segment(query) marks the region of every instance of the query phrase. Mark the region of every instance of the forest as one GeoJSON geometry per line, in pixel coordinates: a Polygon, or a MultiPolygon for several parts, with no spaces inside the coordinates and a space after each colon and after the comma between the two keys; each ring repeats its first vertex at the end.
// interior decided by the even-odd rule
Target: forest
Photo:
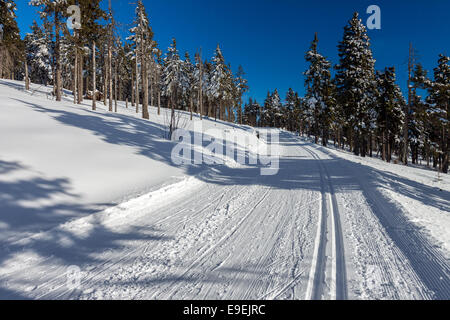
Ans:
{"type": "Polygon", "coordinates": [[[16,18],[16,5],[14,0],[1,0],[0,5],[0,78],[24,81],[25,89],[29,90],[30,83],[53,86],[52,100],[62,101],[63,89],[71,91],[75,105],[91,100],[92,109],[96,110],[97,103],[103,103],[112,112],[117,112],[117,102],[121,101],[141,114],[143,119],[149,119],[149,106],[170,109],[169,133],[177,128],[177,111],[189,112],[191,121],[196,117],[213,119],[257,127],[270,127],[283,129],[312,137],[317,144],[329,145],[348,150],[359,156],[381,157],[384,161],[405,164],[423,164],[448,174],[449,155],[450,57],[442,53],[437,59],[434,70],[425,70],[420,62],[412,43],[409,49],[407,95],[405,96],[397,82],[395,67],[389,66],[377,71],[367,30],[357,12],[346,24],[341,41],[337,45],[339,61],[331,62],[319,50],[319,35],[315,34],[305,58],[310,67],[305,71],[299,69],[299,79],[304,78],[305,94],[301,96],[291,88],[283,99],[277,89],[268,93],[264,103],[259,103],[254,99],[243,101],[249,91],[249,85],[242,65],[235,72],[225,58],[219,44],[211,58],[206,58],[200,47],[195,53],[181,53],[175,38],[166,50],[161,49],[155,39],[149,16],[142,1],[137,1],[133,25],[125,38],[120,31],[109,0],[108,9],[103,9],[102,0],[32,0],[28,3],[35,8],[40,22],[33,21],[30,32],[22,40],[16,18]],[[79,8],[82,19],[80,24],[67,7],[75,5],[79,8]]]}

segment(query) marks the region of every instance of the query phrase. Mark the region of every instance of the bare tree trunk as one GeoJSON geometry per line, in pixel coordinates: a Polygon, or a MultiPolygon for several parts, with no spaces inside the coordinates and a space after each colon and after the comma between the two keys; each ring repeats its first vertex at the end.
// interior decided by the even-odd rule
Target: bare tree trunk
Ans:
{"type": "Polygon", "coordinates": [[[193,118],[193,98],[191,94],[190,96],[190,119],[192,122],[193,118]]]}
{"type": "Polygon", "coordinates": [[[154,107],[154,77],[155,79],[154,74],[153,58],[149,58],[151,59],[150,64],[150,76],[149,74],[150,80],[150,106],[154,107]]]}
{"type": "Polygon", "coordinates": [[[158,90],[158,117],[161,113],[161,93],[159,89],[158,90]]]}
{"type": "Polygon", "coordinates": [[[25,56],[25,63],[24,61],[25,65],[25,90],[30,90],[30,83],[28,71],[28,66],[27,59],[25,56]]]}
{"type": "MultiPolygon", "coordinates": [[[[141,63],[143,94],[142,111],[142,115],[143,119],[149,119],[148,100],[149,102],[148,80],[149,75],[148,74],[148,65],[146,53],[145,51],[146,45],[144,37],[143,31],[141,28],[141,63]]],[[[142,18],[141,20],[141,25],[142,23],[142,18]]]]}
{"type": "Polygon", "coordinates": [[[55,26],[55,50],[56,68],[55,73],[56,71],[56,101],[61,101],[62,99],[62,80],[60,54],[60,29],[59,14],[55,5],[55,22],[54,20],[55,26]]]}
{"type": "Polygon", "coordinates": [[[84,56],[81,51],[80,53],[79,51],[78,71],[79,69],[78,80],[78,102],[79,104],[83,102],[84,88],[84,78],[83,74],[84,64],[84,56]]]}
{"type": "Polygon", "coordinates": [[[77,95],[78,79],[78,55],[76,45],[75,43],[75,58],[74,69],[73,88],[73,92],[74,104],[77,104],[77,100],[78,94],[77,95]]]}
{"type": "Polygon", "coordinates": [[[107,55],[106,53],[106,58],[104,59],[104,63],[103,74],[104,72],[103,79],[103,102],[104,106],[107,106],[108,88],[108,73],[107,64],[108,66],[107,59],[107,55]]]}
{"type": "Polygon", "coordinates": [[[199,78],[200,76],[199,87],[199,102],[200,116],[200,120],[204,119],[203,118],[203,65],[202,60],[201,51],[200,49],[199,61],[200,67],[199,78]]]}
{"type": "Polygon", "coordinates": [[[108,37],[110,37],[108,47],[108,72],[107,70],[108,78],[108,84],[109,102],[109,111],[112,112],[113,110],[113,88],[112,69],[112,50],[111,39],[111,35],[108,37]]]}
{"type": "Polygon", "coordinates": [[[413,68],[414,68],[413,54],[413,47],[411,42],[410,45],[409,51],[408,68],[408,102],[405,108],[405,118],[403,132],[404,137],[403,138],[403,163],[408,166],[408,157],[409,151],[408,153],[409,141],[409,111],[411,107],[412,99],[412,89],[411,84],[413,68]]]}
{"type": "Polygon", "coordinates": [[[93,72],[92,76],[93,80],[93,85],[92,104],[92,110],[96,110],[96,44],[94,40],[93,45],[92,56],[93,72]]]}
{"type": "Polygon", "coordinates": [[[114,80],[114,97],[115,109],[116,114],[117,112],[117,99],[118,99],[117,95],[118,91],[117,82],[118,82],[117,75],[117,60],[115,63],[114,73],[115,71],[114,80]]]}
{"type": "Polygon", "coordinates": [[[0,79],[3,78],[3,72],[4,60],[3,62],[4,58],[4,50],[1,38],[0,40],[0,79]]]}
{"type": "Polygon", "coordinates": [[[135,105],[135,94],[134,90],[135,92],[134,79],[134,70],[132,70],[131,73],[131,106],[134,107],[135,105]]]}
{"type": "Polygon", "coordinates": [[[138,49],[136,47],[136,61],[135,65],[136,71],[136,86],[135,91],[136,97],[135,101],[136,105],[136,113],[139,113],[139,105],[140,101],[139,88],[139,78],[138,61],[138,55],[137,51],[138,49]]]}

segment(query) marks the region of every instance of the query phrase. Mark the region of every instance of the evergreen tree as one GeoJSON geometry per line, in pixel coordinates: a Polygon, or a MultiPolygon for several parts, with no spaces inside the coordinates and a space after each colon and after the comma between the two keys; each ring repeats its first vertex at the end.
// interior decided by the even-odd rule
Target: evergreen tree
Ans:
{"type": "Polygon", "coordinates": [[[217,119],[217,112],[219,112],[219,118],[224,120],[224,102],[230,98],[231,86],[231,73],[230,69],[228,65],[226,65],[225,60],[219,45],[218,45],[216,49],[214,57],[212,59],[212,64],[213,70],[211,75],[210,84],[210,91],[213,98],[218,101],[219,110],[215,109],[215,116],[217,119]]]}
{"type": "Polygon", "coordinates": [[[300,100],[298,94],[291,88],[290,87],[286,95],[285,104],[285,113],[283,119],[283,121],[286,127],[286,129],[292,132],[296,131],[297,129],[299,119],[298,116],[298,111],[300,103],[300,100]]]}
{"type": "Polygon", "coordinates": [[[242,108],[242,98],[245,93],[249,90],[248,81],[244,78],[245,74],[244,70],[242,66],[239,66],[238,70],[236,74],[235,85],[237,89],[237,114],[239,123],[242,124],[243,121],[242,116],[243,115],[242,108]]]}
{"type": "MultiPolygon", "coordinates": [[[[149,19],[142,1],[140,0],[138,3],[136,10],[136,17],[134,23],[134,27],[129,30],[133,34],[127,39],[132,41],[134,52],[135,50],[136,70],[138,70],[138,65],[140,64],[141,77],[142,81],[143,98],[142,102],[143,108],[143,112],[142,114],[144,119],[149,119],[148,107],[149,97],[149,85],[148,81],[149,77],[148,71],[149,65],[149,59],[153,54],[153,50],[156,44],[153,40],[154,35],[149,23],[149,19]]],[[[138,84],[138,78],[137,76],[136,95],[137,101],[139,101],[138,84]]]]}
{"type": "Polygon", "coordinates": [[[51,47],[50,47],[44,30],[38,26],[37,22],[33,21],[31,28],[32,32],[27,34],[25,37],[26,53],[27,53],[28,65],[30,69],[30,77],[32,82],[45,85],[46,86],[52,79],[52,68],[51,63],[52,59],[51,54],[51,47]]]}
{"type": "Polygon", "coordinates": [[[187,51],[185,54],[185,58],[184,62],[182,66],[182,75],[181,84],[182,92],[186,106],[187,104],[189,109],[190,115],[190,120],[193,120],[193,112],[194,96],[196,91],[195,88],[196,79],[195,76],[195,68],[191,61],[190,55],[187,51]]]}
{"type": "Polygon", "coordinates": [[[183,66],[183,62],[180,58],[175,37],[166,54],[164,61],[164,67],[162,76],[162,80],[163,86],[162,93],[168,100],[169,105],[168,106],[171,110],[171,118],[169,128],[169,139],[171,139],[173,133],[176,129],[175,116],[175,111],[176,105],[178,101],[178,95],[180,95],[183,66]]]}
{"type": "Polygon", "coordinates": [[[54,58],[55,82],[54,80],[55,89],[54,89],[57,102],[62,100],[62,82],[61,47],[61,34],[62,28],[63,18],[66,14],[68,2],[67,0],[30,0],[30,5],[34,6],[39,7],[39,11],[40,15],[44,20],[51,21],[54,28],[55,43],[54,52],[54,58]]]}
{"type": "Polygon", "coordinates": [[[0,78],[8,78],[13,79],[18,66],[21,61],[23,61],[23,53],[24,47],[20,37],[19,29],[16,20],[16,5],[14,0],[4,0],[0,2],[0,78]]]}
{"type": "Polygon", "coordinates": [[[307,89],[306,94],[308,105],[312,113],[312,133],[315,137],[315,142],[318,143],[319,137],[322,137],[323,146],[327,146],[328,133],[332,115],[332,102],[333,104],[331,73],[330,71],[331,65],[322,55],[318,53],[318,38],[316,33],[310,49],[306,54],[305,60],[310,64],[308,70],[304,73],[305,77],[305,85],[307,89]]]}
{"type": "Polygon", "coordinates": [[[375,61],[372,56],[369,38],[365,27],[359,17],[358,13],[355,13],[349,23],[344,29],[344,36],[338,47],[339,51],[340,62],[336,67],[336,80],[338,105],[345,118],[345,129],[347,137],[355,154],[364,156],[366,155],[368,134],[369,132],[371,107],[373,109],[373,101],[375,97],[375,88],[376,86],[374,68],[375,61]]]}
{"type": "Polygon", "coordinates": [[[390,162],[392,158],[392,153],[394,150],[396,144],[399,144],[402,138],[402,127],[404,119],[404,114],[403,112],[406,102],[396,81],[395,68],[386,68],[384,72],[377,72],[377,79],[379,96],[377,106],[377,122],[378,136],[381,143],[383,160],[390,162]]]}
{"type": "Polygon", "coordinates": [[[439,148],[439,161],[442,173],[448,173],[449,165],[449,140],[450,118],[449,114],[450,102],[450,57],[441,54],[438,61],[438,65],[434,70],[434,81],[428,81],[428,91],[429,95],[427,101],[430,105],[429,113],[431,114],[434,130],[434,139],[439,148]]]}

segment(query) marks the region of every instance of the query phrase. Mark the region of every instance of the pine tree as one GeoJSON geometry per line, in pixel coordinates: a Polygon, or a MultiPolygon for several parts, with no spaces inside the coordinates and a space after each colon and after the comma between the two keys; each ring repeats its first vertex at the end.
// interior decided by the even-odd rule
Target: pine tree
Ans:
{"type": "Polygon", "coordinates": [[[248,81],[244,78],[245,74],[244,70],[242,66],[239,66],[238,70],[236,74],[235,83],[235,85],[237,89],[237,112],[239,124],[242,124],[243,121],[242,116],[243,115],[242,108],[242,99],[244,94],[249,90],[248,81]]]}
{"type": "Polygon", "coordinates": [[[47,40],[44,30],[38,26],[37,22],[33,21],[31,28],[32,32],[27,34],[25,37],[25,41],[28,63],[30,70],[30,78],[32,82],[45,85],[46,86],[52,79],[52,68],[51,63],[52,59],[51,54],[51,49],[47,40]]]}
{"type": "Polygon", "coordinates": [[[81,28],[82,29],[76,30],[75,40],[76,51],[78,55],[77,59],[78,77],[77,83],[78,87],[78,103],[81,103],[83,97],[84,87],[84,69],[85,65],[84,60],[85,55],[90,57],[87,73],[88,73],[88,78],[86,78],[86,90],[89,90],[88,83],[88,79],[91,78],[92,100],[92,109],[96,111],[97,91],[97,75],[98,71],[97,60],[98,49],[102,47],[102,43],[105,36],[105,30],[101,24],[101,20],[107,20],[106,12],[101,9],[100,4],[101,0],[77,0],[77,4],[80,8],[82,17],[81,28]]]}
{"type": "Polygon", "coordinates": [[[444,173],[448,173],[449,165],[449,140],[450,118],[449,114],[450,102],[450,57],[441,54],[438,61],[438,65],[434,70],[434,81],[428,81],[428,91],[429,95],[427,101],[430,105],[429,113],[432,117],[434,128],[434,139],[439,148],[439,154],[441,171],[444,173]]]}
{"type": "MultiPolygon", "coordinates": [[[[149,75],[148,71],[149,67],[149,57],[152,56],[155,43],[153,40],[153,32],[150,26],[148,17],[143,2],[139,0],[136,9],[136,17],[134,23],[134,27],[129,30],[133,34],[127,39],[132,41],[135,54],[136,70],[136,74],[139,75],[138,69],[140,63],[140,76],[142,84],[143,97],[142,102],[143,107],[142,116],[145,119],[149,119],[148,107],[149,99],[149,75]]],[[[139,76],[136,76],[136,100],[139,101],[139,76]]]]}
{"type": "Polygon", "coordinates": [[[418,89],[426,89],[426,83],[429,83],[427,72],[420,63],[415,65],[415,67],[411,81],[412,91],[412,100],[410,114],[411,114],[410,125],[410,133],[411,141],[410,139],[412,154],[412,158],[413,164],[418,163],[420,153],[427,162],[428,167],[429,165],[430,156],[432,141],[431,143],[432,127],[428,111],[429,107],[425,100],[418,94],[418,89]]]}
{"type": "Polygon", "coordinates": [[[18,26],[16,20],[16,5],[14,0],[4,0],[0,2],[0,74],[0,78],[8,78],[13,79],[16,67],[18,66],[19,62],[23,60],[23,44],[21,40],[18,26]]]}
{"type": "Polygon", "coordinates": [[[169,139],[172,139],[172,133],[176,130],[175,115],[175,110],[178,99],[178,96],[180,92],[181,83],[183,66],[183,62],[180,58],[179,53],[177,48],[176,39],[174,38],[171,45],[168,49],[168,51],[164,60],[164,67],[163,74],[162,78],[163,88],[162,94],[168,98],[169,107],[171,110],[171,116],[169,128],[169,139]]]}
{"type": "Polygon", "coordinates": [[[215,116],[217,119],[217,112],[219,112],[219,118],[224,121],[224,102],[230,98],[231,86],[231,75],[230,77],[231,72],[229,66],[225,62],[225,60],[219,45],[218,45],[216,49],[214,57],[212,59],[212,63],[213,71],[211,75],[210,84],[210,91],[213,98],[219,102],[218,106],[219,110],[218,111],[216,107],[215,116]]]}
{"type": "Polygon", "coordinates": [[[300,102],[298,94],[291,88],[290,87],[286,95],[285,104],[285,111],[284,118],[283,120],[287,129],[288,130],[292,132],[298,129],[296,127],[298,124],[298,115],[297,110],[298,112],[300,102]]]}
{"type": "Polygon", "coordinates": [[[315,142],[316,144],[321,136],[324,147],[327,145],[328,133],[332,115],[333,92],[330,69],[331,65],[322,55],[318,53],[318,38],[316,33],[310,49],[306,54],[305,59],[310,64],[309,69],[303,74],[305,75],[306,97],[309,106],[312,112],[312,133],[315,137],[315,142]]]}
{"type": "Polygon", "coordinates": [[[55,42],[54,54],[55,68],[55,82],[54,80],[55,88],[55,95],[57,101],[61,101],[62,97],[62,82],[61,47],[61,35],[62,21],[65,14],[65,10],[67,9],[68,0],[30,0],[30,5],[36,6],[40,8],[39,12],[41,17],[42,18],[53,22],[52,24],[54,28],[55,42]]]}
{"type": "Polygon", "coordinates": [[[359,17],[358,13],[355,13],[349,23],[344,29],[344,36],[338,47],[339,51],[340,62],[336,67],[337,102],[342,114],[345,116],[345,129],[347,137],[350,141],[350,145],[356,155],[366,156],[368,135],[369,131],[371,110],[375,96],[375,89],[376,85],[374,68],[375,60],[373,59],[370,47],[370,41],[365,27],[359,17]]]}
{"type": "Polygon", "coordinates": [[[186,104],[189,106],[190,118],[191,122],[193,119],[193,114],[194,96],[196,91],[195,88],[196,79],[195,74],[195,68],[191,61],[190,55],[187,51],[185,54],[185,58],[184,62],[182,66],[182,76],[181,83],[182,93],[186,104]]]}
{"type": "Polygon", "coordinates": [[[394,149],[396,144],[399,144],[402,139],[402,126],[404,122],[404,112],[403,112],[406,102],[396,81],[395,68],[386,68],[384,72],[377,72],[378,95],[377,112],[377,121],[378,135],[382,148],[382,159],[391,162],[394,149]]]}

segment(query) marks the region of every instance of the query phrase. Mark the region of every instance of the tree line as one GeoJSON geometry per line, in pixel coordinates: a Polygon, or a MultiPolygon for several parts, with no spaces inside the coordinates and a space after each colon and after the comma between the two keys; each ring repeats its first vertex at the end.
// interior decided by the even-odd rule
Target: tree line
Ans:
{"type": "Polygon", "coordinates": [[[301,97],[290,88],[283,103],[277,90],[269,92],[262,106],[252,99],[244,107],[244,123],[253,126],[268,126],[282,128],[314,137],[315,143],[320,143],[326,146],[331,142],[337,147],[350,149],[355,155],[366,157],[377,153],[386,162],[399,161],[406,165],[411,161],[414,165],[424,161],[443,172],[448,174],[449,162],[449,124],[450,86],[450,57],[440,54],[436,67],[430,75],[419,62],[412,46],[410,47],[408,69],[408,97],[405,98],[396,81],[396,71],[394,67],[387,67],[383,70],[376,71],[367,30],[356,12],[344,30],[343,40],[338,44],[339,62],[335,66],[318,51],[319,40],[317,33],[305,57],[309,67],[304,73],[305,83],[305,96],[301,97]]]}
{"type": "Polygon", "coordinates": [[[103,102],[111,112],[117,112],[117,101],[125,101],[146,119],[150,119],[148,105],[156,106],[159,115],[163,107],[171,110],[170,133],[176,128],[175,110],[183,110],[194,115],[254,126],[281,128],[314,137],[315,142],[326,146],[330,143],[364,157],[378,153],[383,160],[418,163],[423,161],[448,174],[449,153],[450,56],[440,55],[435,69],[430,73],[421,66],[411,45],[408,66],[408,95],[405,99],[396,81],[396,70],[391,66],[377,72],[366,28],[356,12],[345,27],[342,41],[338,43],[339,61],[335,66],[319,52],[319,39],[317,33],[304,57],[309,67],[303,74],[305,81],[305,93],[303,97],[290,88],[283,100],[277,90],[270,92],[262,105],[252,98],[243,106],[243,96],[249,89],[243,68],[239,67],[234,74],[218,45],[211,59],[203,59],[201,48],[192,56],[187,52],[181,56],[175,38],[165,53],[158,47],[143,1],[137,2],[133,24],[125,41],[121,39],[110,3],[107,11],[101,9],[101,0],[31,0],[29,4],[38,8],[42,23],[33,22],[30,33],[22,40],[16,23],[15,4],[13,0],[0,1],[1,34],[0,51],[0,78],[25,79],[27,89],[30,82],[53,86],[55,100],[61,101],[63,87],[73,91],[74,103],[80,104],[86,99],[92,100],[92,107],[95,111],[98,100],[103,102]],[[81,29],[68,30],[66,21],[69,16],[66,11],[69,5],[76,5],[81,9],[82,19],[81,29]]]}

